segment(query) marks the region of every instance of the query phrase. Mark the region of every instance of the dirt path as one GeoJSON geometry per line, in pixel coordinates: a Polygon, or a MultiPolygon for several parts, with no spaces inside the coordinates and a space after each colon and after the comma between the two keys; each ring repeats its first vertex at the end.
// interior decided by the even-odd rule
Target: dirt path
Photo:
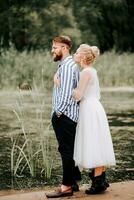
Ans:
{"type": "MultiPolygon", "coordinates": [[[[82,186],[80,192],[74,193],[75,194],[71,197],[58,198],[57,200],[65,199],[80,200],[133,200],[134,198],[134,181],[128,181],[124,182],[116,183],[111,184],[110,188],[103,194],[91,196],[84,194],[85,186],[82,186]]],[[[0,200],[43,200],[47,199],[45,195],[46,192],[48,192],[48,190],[40,190],[36,191],[32,191],[28,192],[24,191],[0,191],[0,200]]]]}

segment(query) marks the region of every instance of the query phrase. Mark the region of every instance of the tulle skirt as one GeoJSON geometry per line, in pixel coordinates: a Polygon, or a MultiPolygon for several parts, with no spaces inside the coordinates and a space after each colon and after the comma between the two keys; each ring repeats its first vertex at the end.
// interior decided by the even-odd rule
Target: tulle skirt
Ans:
{"type": "Polygon", "coordinates": [[[74,158],[76,166],[80,166],[78,167],[82,169],[84,168],[86,169],[93,168],[101,166],[110,166],[115,165],[115,157],[113,147],[112,140],[106,115],[102,105],[101,104],[96,98],[89,98],[82,101],[81,101],[80,105],[80,109],[79,118],[76,130],[76,134],[74,148],[74,158]]]}

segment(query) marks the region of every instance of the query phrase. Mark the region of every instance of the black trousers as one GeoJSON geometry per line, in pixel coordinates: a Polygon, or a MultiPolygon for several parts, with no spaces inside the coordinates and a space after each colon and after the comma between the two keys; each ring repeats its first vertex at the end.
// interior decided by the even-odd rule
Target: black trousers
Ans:
{"type": "Polygon", "coordinates": [[[62,114],[60,117],[57,117],[56,113],[53,113],[52,119],[52,123],[56,136],[58,143],[58,149],[60,153],[62,161],[63,173],[63,179],[62,184],[68,186],[73,185],[76,181],[81,180],[81,174],[77,166],[76,168],[75,165],[73,158],[74,147],[74,143],[76,128],[77,123],[73,121],[66,116],[62,114]]]}

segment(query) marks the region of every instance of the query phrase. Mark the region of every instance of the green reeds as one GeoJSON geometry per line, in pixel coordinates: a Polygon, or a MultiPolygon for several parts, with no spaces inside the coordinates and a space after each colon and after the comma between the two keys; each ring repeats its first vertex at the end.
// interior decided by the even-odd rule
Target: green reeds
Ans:
{"type": "MultiPolygon", "coordinates": [[[[33,86],[33,78],[34,78],[38,86],[42,85],[42,77],[45,85],[48,89],[51,89],[53,84],[52,79],[53,81],[53,75],[57,67],[57,63],[54,63],[50,54],[50,52],[46,51],[31,51],[28,53],[27,51],[19,52],[12,47],[12,48],[7,51],[2,51],[0,58],[0,87],[9,89],[10,88],[15,88],[21,83],[27,82],[33,86]]],[[[126,53],[118,54],[113,51],[109,52],[106,52],[98,57],[96,61],[95,66],[98,71],[100,80],[100,84],[105,87],[110,86],[134,86],[133,66],[134,60],[134,53],[126,53]]]]}
{"type": "Polygon", "coordinates": [[[101,55],[96,61],[95,66],[98,72],[101,86],[106,87],[130,86],[134,86],[133,66],[134,60],[134,54],[127,53],[119,54],[118,54],[113,51],[109,52],[107,52],[101,55]]]}
{"type": "Polygon", "coordinates": [[[38,86],[40,86],[42,83],[41,79],[43,78],[46,86],[49,88],[52,86],[52,78],[55,71],[56,70],[54,62],[52,60],[50,53],[46,51],[30,51],[29,54],[26,50],[22,52],[19,52],[12,47],[8,50],[7,51],[3,50],[0,56],[0,88],[11,88],[16,89],[19,84],[26,82],[32,85],[33,85],[33,78],[35,79],[38,86]]]}
{"type": "Polygon", "coordinates": [[[33,91],[24,92],[26,91],[18,91],[18,96],[15,106],[14,104],[13,112],[17,119],[20,128],[20,132],[17,137],[17,135],[11,136],[12,145],[11,154],[11,168],[12,176],[22,176],[25,170],[29,172],[32,177],[35,177],[40,170],[40,175],[44,174],[44,176],[47,180],[51,177],[51,173],[53,165],[53,159],[51,153],[51,147],[50,143],[51,135],[50,126],[50,122],[49,118],[46,113],[47,108],[47,104],[45,101],[45,96],[40,93],[38,89],[35,84],[33,91]],[[26,102],[30,100],[30,104],[26,102]],[[39,162],[40,159],[40,164],[39,162]]]}

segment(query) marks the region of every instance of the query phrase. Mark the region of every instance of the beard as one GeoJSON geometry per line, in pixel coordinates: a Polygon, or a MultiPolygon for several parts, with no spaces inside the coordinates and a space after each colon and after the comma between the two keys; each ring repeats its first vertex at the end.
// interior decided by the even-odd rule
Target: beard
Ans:
{"type": "Polygon", "coordinates": [[[53,58],[54,62],[60,61],[62,58],[62,53],[60,52],[59,54],[55,54],[53,58]]]}

